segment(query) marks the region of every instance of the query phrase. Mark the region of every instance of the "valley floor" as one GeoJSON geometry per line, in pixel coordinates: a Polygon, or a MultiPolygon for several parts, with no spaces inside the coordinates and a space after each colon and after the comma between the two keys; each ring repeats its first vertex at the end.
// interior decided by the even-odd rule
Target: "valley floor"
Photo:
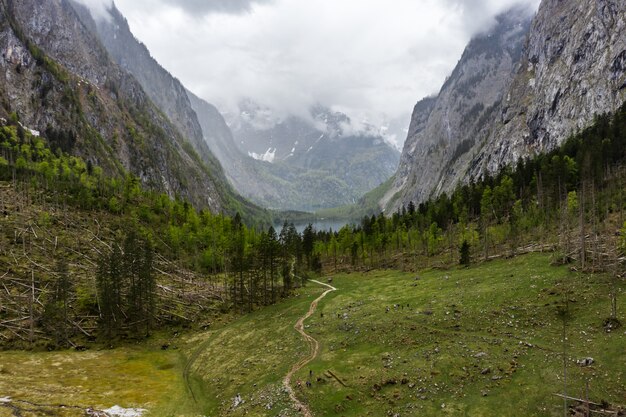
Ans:
{"type": "MultiPolygon", "coordinates": [[[[439,415],[498,416],[563,416],[563,400],[556,395],[564,391],[564,349],[567,368],[567,395],[599,403],[626,406],[626,328],[606,332],[604,321],[610,313],[610,276],[573,273],[566,267],[550,266],[550,255],[534,254],[489,262],[466,269],[430,270],[416,274],[390,271],[333,275],[334,290],[321,300],[314,314],[304,322],[304,331],[320,342],[320,354],[291,378],[297,398],[309,405],[313,415],[364,416],[431,416],[439,415]],[[589,357],[594,359],[590,367],[580,367],[575,361],[589,357]]],[[[49,353],[0,352],[0,396],[46,404],[66,404],[107,408],[113,405],[147,408],[149,416],[277,416],[298,416],[281,382],[293,365],[309,355],[309,344],[293,327],[326,288],[311,282],[288,301],[256,311],[220,328],[188,336],[179,350],[160,351],[159,346],[98,351],[49,353]]],[[[619,286],[618,313],[623,318],[626,305],[623,281],[619,286]]],[[[0,403],[0,417],[15,415],[0,403]]],[[[65,410],[56,415],[78,415],[65,410]]]]}

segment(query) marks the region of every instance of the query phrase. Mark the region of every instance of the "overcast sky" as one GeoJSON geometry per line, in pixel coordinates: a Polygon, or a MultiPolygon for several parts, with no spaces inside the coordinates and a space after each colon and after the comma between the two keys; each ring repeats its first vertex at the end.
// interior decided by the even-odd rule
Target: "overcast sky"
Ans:
{"type": "MultiPolygon", "coordinates": [[[[385,118],[408,117],[416,101],[425,96],[436,93],[460,57],[465,46],[473,35],[490,27],[496,15],[520,0],[115,0],[117,6],[126,17],[135,36],[146,45],[156,59],[195,93],[225,110],[246,97],[284,113],[303,114],[316,102],[345,112],[355,119],[367,119],[377,124],[385,118]]],[[[81,0],[102,15],[109,0],[81,0]]],[[[522,0],[536,9],[539,0],[522,0]]]]}

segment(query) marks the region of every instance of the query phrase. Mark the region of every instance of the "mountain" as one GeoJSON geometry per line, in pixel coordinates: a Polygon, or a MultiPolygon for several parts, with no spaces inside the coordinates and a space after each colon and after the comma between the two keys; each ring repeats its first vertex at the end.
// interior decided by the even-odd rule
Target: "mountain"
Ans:
{"type": "Polygon", "coordinates": [[[238,114],[226,114],[227,123],[231,129],[235,146],[244,157],[256,159],[254,163],[246,163],[254,168],[254,178],[262,178],[264,182],[260,188],[241,179],[242,171],[230,171],[229,167],[242,165],[232,161],[242,157],[233,157],[234,151],[230,145],[231,162],[222,160],[225,169],[242,194],[257,202],[284,209],[313,210],[352,203],[364,194],[387,180],[395,171],[400,153],[385,141],[379,130],[370,125],[358,131],[353,128],[351,118],[340,112],[335,112],[322,106],[317,106],[311,109],[310,119],[294,116],[279,117],[271,110],[249,100],[242,103],[238,114]],[[260,190],[270,188],[276,182],[275,192],[269,194],[260,190]]]}
{"type": "Polygon", "coordinates": [[[555,148],[573,132],[589,124],[595,115],[617,109],[626,97],[625,78],[626,58],[626,3],[618,1],[572,1],[544,0],[534,18],[524,7],[517,7],[498,17],[495,27],[471,40],[459,62],[437,96],[420,101],[415,107],[408,135],[394,181],[378,204],[388,210],[394,210],[411,201],[418,203],[443,192],[450,192],[459,184],[495,171],[504,165],[515,163],[520,158],[555,148]]]}
{"type": "Polygon", "coordinates": [[[126,20],[114,4],[109,11],[110,19],[99,19],[94,21],[88,11],[77,3],[73,3],[81,16],[81,20],[87,25],[96,24],[92,28],[112,59],[123,69],[135,77],[154,104],[163,112],[179,131],[193,146],[196,152],[210,165],[213,170],[219,171],[219,162],[211,152],[204,138],[203,131],[192,107],[185,88],[182,83],[162,67],[150,54],[149,50],[134,37],[126,20]]]}
{"type": "MultiPolygon", "coordinates": [[[[314,210],[320,207],[330,207],[352,202],[390,177],[395,171],[399,154],[377,140],[348,138],[338,145],[327,141],[319,141],[322,133],[300,119],[292,118],[282,130],[281,138],[290,144],[299,140],[312,145],[307,155],[298,155],[298,163],[282,164],[270,157],[271,153],[264,149],[265,158],[259,153],[245,151],[238,147],[232,132],[217,108],[189,91],[154,59],[147,48],[134,37],[126,20],[114,6],[110,11],[110,19],[93,20],[87,9],[76,3],[72,3],[84,24],[100,41],[116,64],[135,77],[151,100],[192,145],[194,150],[213,172],[225,173],[220,178],[228,181],[237,192],[262,206],[279,209],[314,210]],[[358,165],[370,161],[377,169],[370,175],[363,175],[363,168],[358,165]],[[302,140],[307,135],[315,135],[307,141],[302,140]],[[326,146],[313,146],[315,140],[326,146]],[[338,162],[337,153],[344,158],[338,162]],[[271,159],[275,164],[264,163],[271,159]]],[[[339,123],[349,121],[345,115],[341,115],[342,119],[335,122],[335,131],[340,130],[339,123]]],[[[250,137],[259,132],[251,125],[246,125],[250,137]]],[[[325,119],[336,116],[328,112],[325,119]]]]}
{"type": "Polygon", "coordinates": [[[577,0],[564,2],[552,0],[543,0],[533,23],[519,69],[499,110],[499,116],[494,125],[494,133],[485,144],[484,153],[486,158],[475,158],[470,165],[472,175],[485,170],[493,171],[499,166],[516,162],[520,156],[542,152],[558,146],[571,134],[589,125],[597,114],[616,111],[626,99],[626,2],[619,0],[577,0]]]}
{"type": "MultiPolygon", "coordinates": [[[[363,122],[358,129],[353,127],[353,121],[345,114],[319,105],[312,108],[308,117],[290,115],[286,116],[278,116],[273,111],[249,100],[240,103],[239,114],[227,114],[227,122],[231,128],[237,145],[241,151],[257,159],[272,162],[280,161],[301,168],[308,168],[334,157],[335,149],[331,149],[340,141],[349,141],[354,138],[371,138],[368,144],[390,146],[386,142],[380,128],[363,122]]],[[[388,151],[384,158],[379,159],[385,171],[391,166],[397,165],[397,155],[388,151]]]]}
{"type": "MultiPolygon", "coordinates": [[[[518,8],[498,17],[496,24],[491,30],[472,39],[454,70],[445,83],[437,96],[425,98],[416,104],[398,169],[392,186],[383,199],[383,205],[395,209],[401,203],[425,201],[433,192],[438,191],[453,167],[455,162],[470,151],[488,135],[491,123],[494,119],[499,105],[514,75],[521,57],[523,44],[530,26],[531,16],[527,10],[518,8]]],[[[454,181],[459,181],[461,177],[455,177],[454,181]]]]}
{"type": "Polygon", "coordinates": [[[119,176],[129,172],[138,177],[143,184],[154,190],[186,198],[198,207],[206,207],[215,212],[251,207],[231,190],[216,159],[202,153],[198,138],[190,133],[199,127],[184,120],[174,119],[156,106],[137,79],[113,61],[94,30],[97,26],[85,8],[69,1],[1,0],[0,5],[0,104],[0,116],[15,112],[25,126],[44,133],[52,146],[77,155],[103,168],[106,174],[119,176]]]}

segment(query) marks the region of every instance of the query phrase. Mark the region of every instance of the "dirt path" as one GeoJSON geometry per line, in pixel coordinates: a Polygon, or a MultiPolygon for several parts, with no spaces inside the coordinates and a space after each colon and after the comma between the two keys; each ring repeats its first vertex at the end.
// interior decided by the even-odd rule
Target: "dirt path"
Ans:
{"type": "Polygon", "coordinates": [[[319,342],[304,331],[304,321],[313,315],[320,300],[324,298],[329,293],[337,290],[335,287],[315,280],[310,281],[329,288],[311,303],[310,307],[307,313],[298,320],[294,326],[295,330],[302,335],[309,346],[309,355],[294,364],[283,380],[283,385],[287,391],[294,405],[295,409],[299,411],[304,417],[313,417],[309,407],[298,399],[291,385],[291,380],[294,374],[317,357],[319,350],[319,342]]]}

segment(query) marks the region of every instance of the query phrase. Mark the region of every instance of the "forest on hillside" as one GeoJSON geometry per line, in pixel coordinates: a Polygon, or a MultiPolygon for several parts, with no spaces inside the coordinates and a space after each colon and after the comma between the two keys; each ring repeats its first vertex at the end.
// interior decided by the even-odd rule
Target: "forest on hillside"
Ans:
{"type": "MultiPolygon", "coordinates": [[[[553,152],[518,161],[516,166],[502,168],[499,172],[459,186],[452,195],[444,194],[418,205],[410,203],[397,212],[364,217],[359,224],[348,225],[336,231],[316,231],[310,224],[300,235],[293,224],[285,223],[280,231],[251,219],[196,210],[188,201],[143,189],[135,176],[106,177],[98,166],[63,151],[60,145],[72,135],[50,130],[40,137],[22,126],[16,113],[0,129],[0,174],[3,212],[0,260],[4,273],[0,298],[0,332],[4,345],[78,346],[83,339],[141,338],[162,327],[206,326],[214,317],[230,312],[244,313],[275,302],[316,274],[387,267],[412,270],[428,267],[448,267],[533,251],[552,251],[554,260],[584,270],[609,272],[615,281],[623,279],[626,228],[624,224],[624,191],[626,151],[626,104],[616,113],[597,116],[592,126],[573,135],[553,152]]],[[[619,324],[618,313],[614,307],[610,318],[619,324]]]]}

